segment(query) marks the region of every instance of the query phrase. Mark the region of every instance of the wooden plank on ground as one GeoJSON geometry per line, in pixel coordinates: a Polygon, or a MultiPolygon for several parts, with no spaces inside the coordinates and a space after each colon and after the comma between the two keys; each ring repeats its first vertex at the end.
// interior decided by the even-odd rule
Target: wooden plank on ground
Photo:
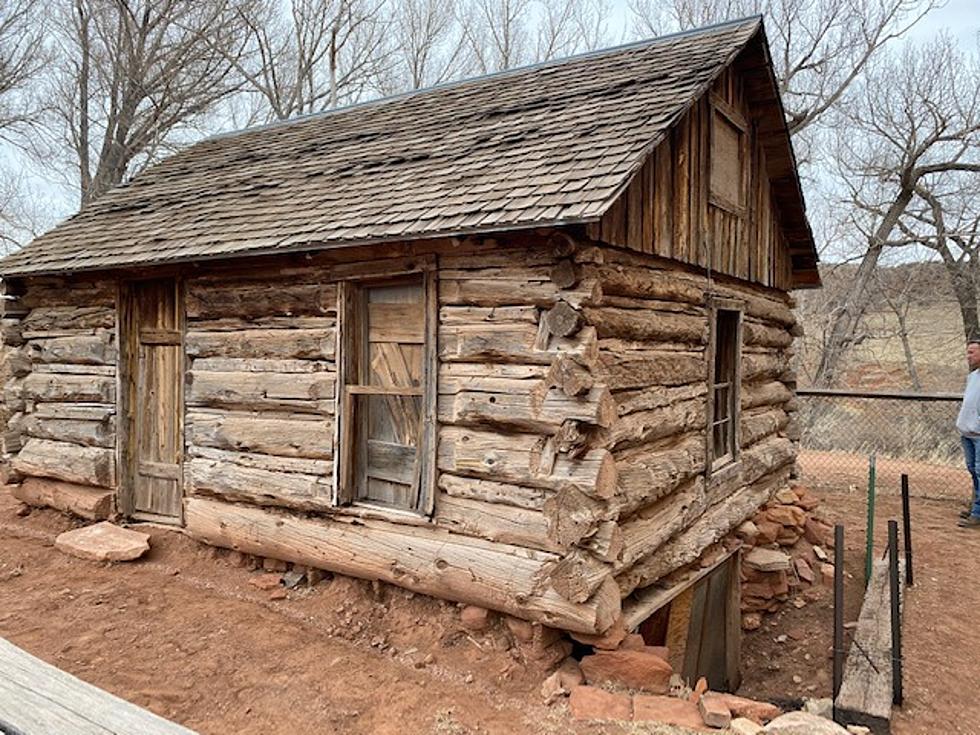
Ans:
{"type": "MultiPolygon", "coordinates": [[[[836,702],[840,723],[867,726],[874,735],[889,735],[893,696],[892,683],[890,596],[888,561],[877,561],[874,566],[859,617],[858,624],[845,665],[843,680],[836,702]]],[[[900,562],[900,580],[902,575],[900,562]]]]}
{"type": "Polygon", "coordinates": [[[42,661],[0,638],[0,732],[21,733],[28,735],[54,735],[60,733],[79,735],[195,735],[192,731],[84,682],[42,661]]]}

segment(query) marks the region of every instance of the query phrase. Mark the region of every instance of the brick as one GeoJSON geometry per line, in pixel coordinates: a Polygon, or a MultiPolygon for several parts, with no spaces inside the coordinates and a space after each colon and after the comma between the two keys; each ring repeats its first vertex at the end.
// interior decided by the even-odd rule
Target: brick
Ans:
{"type": "Polygon", "coordinates": [[[633,699],[633,720],[639,722],[656,722],[699,729],[704,728],[705,724],[701,716],[697,705],[687,700],[673,697],[652,695],[636,695],[633,699]]]}
{"type": "Polygon", "coordinates": [[[731,712],[723,700],[713,693],[708,692],[699,698],[698,705],[701,717],[706,725],[715,728],[723,729],[728,727],[732,719],[731,712]]]}
{"type": "Polygon", "coordinates": [[[669,663],[658,656],[645,651],[628,650],[599,651],[582,659],[581,666],[587,682],[591,684],[614,684],[658,694],[666,694],[669,690],[669,683],[673,670],[669,663]]]}
{"type": "Polygon", "coordinates": [[[613,693],[591,686],[577,686],[571,690],[569,700],[570,711],[573,719],[580,720],[630,720],[632,716],[632,704],[629,695],[613,693]]]}

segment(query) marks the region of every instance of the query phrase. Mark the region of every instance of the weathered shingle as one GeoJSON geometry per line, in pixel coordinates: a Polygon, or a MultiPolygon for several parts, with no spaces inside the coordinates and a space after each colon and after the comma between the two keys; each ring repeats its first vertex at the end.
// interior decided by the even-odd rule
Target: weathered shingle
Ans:
{"type": "Polygon", "coordinates": [[[599,219],[661,136],[760,28],[760,19],[750,19],[453,84],[202,141],[148,169],[0,263],[0,272],[9,276],[109,268],[273,252],[323,245],[348,244],[588,221],[599,219]]]}

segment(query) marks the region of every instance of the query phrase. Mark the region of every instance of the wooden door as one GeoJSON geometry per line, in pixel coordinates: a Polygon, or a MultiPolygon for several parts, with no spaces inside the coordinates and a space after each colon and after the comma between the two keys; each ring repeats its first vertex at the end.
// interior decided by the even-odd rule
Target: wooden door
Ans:
{"type": "Polygon", "coordinates": [[[128,368],[129,429],[125,454],[128,460],[129,498],[128,510],[132,516],[179,524],[182,513],[182,389],[182,346],[178,285],[174,279],[135,282],[130,285],[130,298],[123,301],[133,311],[123,323],[130,325],[131,333],[122,340],[130,348],[126,360],[128,368]]]}

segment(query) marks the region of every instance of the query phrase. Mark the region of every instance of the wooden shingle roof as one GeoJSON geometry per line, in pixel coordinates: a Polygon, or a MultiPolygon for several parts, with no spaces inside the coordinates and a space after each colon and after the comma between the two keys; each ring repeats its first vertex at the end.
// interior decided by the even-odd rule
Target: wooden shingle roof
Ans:
{"type": "Polygon", "coordinates": [[[11,276],[96,270],[293,251],[323,247],[597,221],[666,132],[762,27],[758,17],[438,87],[204,140],[155,165],[0,262],[0,274],[11,276]]]}

